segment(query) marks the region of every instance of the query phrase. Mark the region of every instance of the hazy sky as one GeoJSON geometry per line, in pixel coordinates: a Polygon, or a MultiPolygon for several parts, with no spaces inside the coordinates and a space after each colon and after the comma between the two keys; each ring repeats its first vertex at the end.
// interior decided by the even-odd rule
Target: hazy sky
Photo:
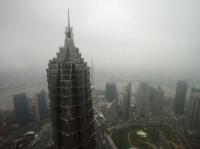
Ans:
{"type": "Polygon", "coordinates": [[[97,70],[117,70],[135,71],[139,70],[154,71],[160,73],[167,71],[173,73],[195,74],[198,76],[200,72],[200,19],[200,5],[199,0],[0,0],[0,66],[3,70],[5,67],[21,69],[31,68],[36,69],[46,69],[48,60],[55,56],[58,51],[58,47],[63,45],[64,39],[64,29],[67,23],[67,9],[70,8],[71,24],[73,26],[75,43],[80,50],[84,58],[90,63],[92,57],[97,70]]]}

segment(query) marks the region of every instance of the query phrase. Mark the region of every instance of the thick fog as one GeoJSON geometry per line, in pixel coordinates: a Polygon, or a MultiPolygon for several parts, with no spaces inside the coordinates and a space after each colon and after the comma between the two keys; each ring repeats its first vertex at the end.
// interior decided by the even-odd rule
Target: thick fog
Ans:
{"type": "Polygon", "coordinates": [[[109,72],[127,72],[132,73],[137,72],[146,72],[158,74],[181,75],[189,78],[190,76],[199,77],[200,67],[200,46],[199,42],[200,36],[200,3],[196,0],[78,0],[16,0],[0,0],[0,63],[1,71],[16,70],[27,70],[27,72],[34,71],[45,71],[49,59],[56,56],[59,46],[62,46],[64,41],[64,32],[67,21],[67,9],[70,9],[71,24],[73,27],[75,44],[80,50],[84,58],[90,63],[91,59],[94,61],[96,70],[103,70],[109,72]]]}

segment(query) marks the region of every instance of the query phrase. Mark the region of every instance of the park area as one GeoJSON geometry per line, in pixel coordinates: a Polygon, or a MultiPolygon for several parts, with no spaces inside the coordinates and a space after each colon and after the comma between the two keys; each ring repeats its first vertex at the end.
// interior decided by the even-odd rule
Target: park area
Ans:
{"type": "Polygon", "coordinates": [[[113,131],[111,136],[113,141],[117,147],[119,149],[154,149],[161,148],[166,149],[170,148],[171,149],[175,149],[180,148],[180,144],[176,135],[171,128],[165,125],[138,125],[134,124],[136,125],[125,126],[121,128],[116,129],[113,131]]]}

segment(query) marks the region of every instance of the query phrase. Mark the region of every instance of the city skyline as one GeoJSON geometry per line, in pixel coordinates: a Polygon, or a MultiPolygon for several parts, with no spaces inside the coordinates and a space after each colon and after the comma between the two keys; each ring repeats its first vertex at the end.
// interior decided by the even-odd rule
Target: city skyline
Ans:
{"type": "Polygon", "coordinates": [[[0,148],[5,149],[79,149],[134,149],[138,148],[147,149],[197,149],[200,145],[200,69],[199,65],[200,45],[199,41],[200,37],[200,8],[200,2],[196,0],[170,0],[166,1],[154,0],[150,1],[146,0],[69,0],[52,1],[46,0],[41,1],[37,0],[31,1],[22,0],[16,1],[0,1],[0,65],[1,69],[0,74],[0,148]]]}

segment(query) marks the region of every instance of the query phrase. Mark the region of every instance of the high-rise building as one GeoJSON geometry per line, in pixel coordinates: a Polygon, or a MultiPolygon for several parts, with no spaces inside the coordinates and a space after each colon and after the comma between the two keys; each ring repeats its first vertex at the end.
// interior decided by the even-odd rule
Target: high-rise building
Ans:
{"type": "Polygon", "coordinates": [[[124,120],[128,120],[130,117],[130,113],[131,107],[130,103],[131,97],[131,83],[128,83],[127,87],[126,85],[126,90],[124,96],[122,108],[123,110],[122,109],[123,113],[123,118],[124,120]]]}
{"type": "Polygon", "coordinates": [[[196,86],[192,87],[191,93],[190,102],[187,118],[187,123],[189,124],[187,124],[189,129],[195,131],[195,130],[199,132],[200,134],[200,86],[198,85],[194,85],[196,86]]]}
{"type": "Polygon", "coordinates": [[[139,118],[156,118],[156,119],[161,117],[162,112],[162,108],[164,96],[164,93],[161,87],[160,86],[156,89],[148,84],[149,83],[142,82],[139,87],[137,91],[136,98],[136,117],[139,118]]]}
{"type": "Polygon", "coordinates": [[[118,93],[117,88],[115,83],[108,82],[107,84],[106,82],[105,91],[105,105],[106,107],[104,113],[106,120],[107,121],[114,121],[118,116],[118,93]]]}
{"type": "Polygon", "coordinates": [[[117,88],[115,83],[108,82],[107,84],[106,82],[105,91],[105,95],[106,101],[110,103],[117,99],[118,99],[118,97],[117,88]]]}
{"type": "Polygon", "coordinates": [[[185,105],[185,101],[187,89],[187,85],[185,81],[178,81],[177,84],[175,97],[174,108],[174,112],[177,114],[183,114],[184,112],[185,105]]]}
{"type": "Polygon", "coordinates": [[[79,50],[74,44],[72,28],[70,25],[69,12],[68,15],[68,26],[66,27],[65,38],[64,46],[59,48],[60,51],[57,53],[57,57],[49,61],[47,72],[49,93],[51,112],[53,131],[54,138],[55,148],[60,149],[76,149],[80,148],[85,149],[94,149],[95,142],[94,139],[94,127],[93,114],[91,94],[90,83],[90,75],[89,68],[79,52],[79,50]]]}
{"type": "Polygon", "coordinates": [[[136,97],[136,117],[139,118],[145,118],[149,116],[151,112],[151,105],[149,97],[150,92],[150,88],[148,83],[144,82],[140,83],[140,84],[137,90],[136,97]]]}
{"type": "Polygon", "coordinates": [[[23,94],[14,95],[13,98],[14,106],[15,108],[16,120],[19,125],[23,125],[28,123],[30,119],[30,116],[28,108],[28,103],[27,99],[26,94],[22,93],[23,94]]]}
{"type": "Polygon", "coordinates": [[[159,87],[157,89],[153,88],[152,89],[151,93],[152,97],[150,97],[152,101],[152,117],[155,118],[160,118],[162,115],[163,106],[164,96],[164,91],[163,91],[161,86],[157,86],[159,87]]]}
{"type": "Polygon", "coordinates": [[[40,120],[45,118],[47,114],[46,98],[46,94],[44,90],[41,91],[41,92],[36,95],[36,111],[37,119],[40,120]]]}

